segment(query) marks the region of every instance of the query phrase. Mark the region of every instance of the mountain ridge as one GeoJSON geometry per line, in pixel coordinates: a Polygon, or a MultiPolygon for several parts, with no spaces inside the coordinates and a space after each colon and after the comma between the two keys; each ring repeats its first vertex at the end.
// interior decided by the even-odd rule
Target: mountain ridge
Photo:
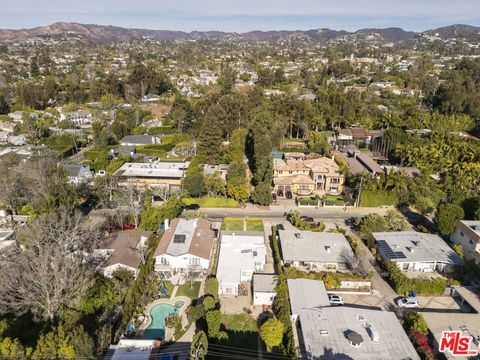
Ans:
{"type": "Polygon", "coordinates": [[[365,28],[352,32],[322,28],[307,30],[278,30],[264,31],[256,30],[245,32],[203,31],[193,31],[189,32],[170,30],[157,30],[134,28],[127,28],[110,25],[84,24],[73,22],[57,22],[52,24],[28,29],[0,29],[0,41],[19,41],[38,36],[55,36],[76,35],[87,41],[97,43],[128,41],[137,38],[147,37],[157,40],[183,40],[232,38],[255,41],[278,41],[292,35],[302,35],[308,37],[311,41],[324,42],[341,36],[378,34],[382,36],[385,41],[394,42],[406,41],[417,36],[437,34],[443,38],[480,34],[480,27],[460,24],[456,24],[435,29],[427,30],[422,32],[406,31],[398,27],[392,27],[380,29],[376,28],[365,28]]]}

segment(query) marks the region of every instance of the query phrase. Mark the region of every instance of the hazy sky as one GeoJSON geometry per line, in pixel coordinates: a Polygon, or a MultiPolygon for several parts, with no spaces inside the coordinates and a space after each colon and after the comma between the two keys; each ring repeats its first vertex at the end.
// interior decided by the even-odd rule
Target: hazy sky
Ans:
{"type": "Polygon", "coordinates": [[[50,24],[59,21],[68,21],[93,24],[115,25],[124,27],[189,31],[196,30],[212,30],[235,31],[286,29],[309,29],[325,27],[335,29],[354,30],[365,27],[384,27],[397,26],[409,30],[423,30],[458,23],[480,25],[480,0],[246,0],[0,0],[0,28],[26,28],[50,24]]]}

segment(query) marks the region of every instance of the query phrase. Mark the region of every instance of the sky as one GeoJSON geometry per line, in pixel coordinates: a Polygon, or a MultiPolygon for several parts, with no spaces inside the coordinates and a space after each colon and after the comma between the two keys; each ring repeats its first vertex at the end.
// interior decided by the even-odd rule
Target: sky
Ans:
{"type": "Polygon", "coordinates": [[[121,26],[121,27],[166,30],[198,31],[215,30],[243,32],[253,30],[303,30],[321,28],[352,31],[367,27],[383,28],[388,27],[401,27],[406,30],[420,31],[458,23],[480,26],[480,0],[167,0],[0,0],[0,28],[20,29],[46,25],[59,21],[121,26]]]}

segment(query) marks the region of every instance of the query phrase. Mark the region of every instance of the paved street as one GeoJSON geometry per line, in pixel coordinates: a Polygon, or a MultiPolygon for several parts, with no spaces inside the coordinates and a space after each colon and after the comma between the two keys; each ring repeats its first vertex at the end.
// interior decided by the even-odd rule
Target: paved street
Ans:
{"type": "Polygon", "coordinates": [[[325,220],[329,219],[334,220],[344,220],[353,217],[364,216],[371,213],[384,214],[391,208],[386,207],[364,208],[348,208],[345,211],[343,207],[331,207],[323,208],[305,207],[301,208],[294,206],[278,206],[262,207],[249,204],[244,208],[201,208],[199,212],[207,214],[208,217],[212,219],[220,219],[226,217],[256,217],[271,220],[278,220],[282,218],[291,211],[295,210],[299,211],[301,215],[310,216],[318,220],[325,220]]]}

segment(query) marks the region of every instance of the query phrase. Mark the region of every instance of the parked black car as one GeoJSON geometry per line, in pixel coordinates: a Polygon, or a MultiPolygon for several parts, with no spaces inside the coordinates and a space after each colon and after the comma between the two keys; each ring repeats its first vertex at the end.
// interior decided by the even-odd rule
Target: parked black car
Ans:
{"type": "Polygon", "coordinates": [[[305,216],[301,216],[301,220],[303,220],[305,222],[313,223],[315,220],[314,221],[313,217],[305,216]]]}
{"type": "Polygon", "coordinates": [[[283,190],[278,190],[277,193],[278,197],[283,197],[284,195],[283,190]]]}
{"type": "Polygon", "coordinates": [[[293,197],[293,195],[291,191],[286,191],[286,192],[285,194],[287,199],[292,199],[293,197]]]}
{"type": "Polygon", "coordinates": [[[277,231],[280,230],[285,230],[284,226],[282,225],[284,224],[277,224],[276,227],[277,231]]]}

